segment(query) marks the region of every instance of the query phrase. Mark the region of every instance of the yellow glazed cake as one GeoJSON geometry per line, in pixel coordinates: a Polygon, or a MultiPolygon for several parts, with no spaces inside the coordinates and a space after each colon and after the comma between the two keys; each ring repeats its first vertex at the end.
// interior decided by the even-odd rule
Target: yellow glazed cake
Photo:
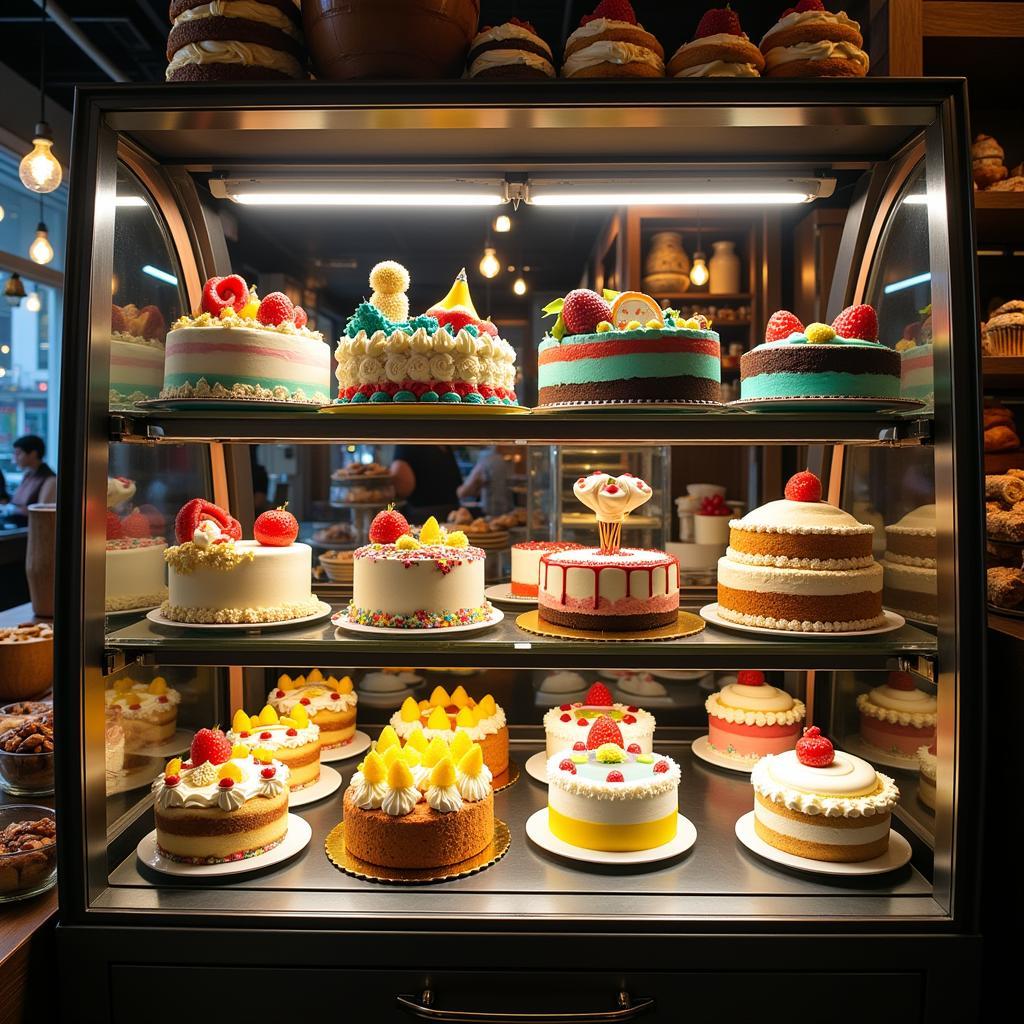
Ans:
{"type": "Polygon", "coordinates": [[[325,677],[320,669],[314,668],[307,675],[294,677],[284,674],[279,675],[277,686],[268,694],[267,702],[281,715],[288,715],[296,705],[301,705],[319,728],[321,751],[337,748],[350,742],[355,734],[358,698],[350,677],[346,676],[339,680],[332,675],[325,677]]]}
{"type": "Polygon", "coordinates": [[[163,676],[156,676],[150,683],[138,682],[128,677],[122,677],[114,681],[105,692],[105,705],[118,705],[121,709],[121,720],[124,733],[126,750],[130,752],[149,745],[169,741],[176,731],[178,708],[181,698],[180,692],[169,686],[163,676]]]}
{"type": "Polygon", "coordinates": [[[289,769],[289,789],[294,791],[316,783],[320,775],[320,729],[310,719],[304,707],[300,704],[292,709],[289,715],[280,717],[272,706],[266,705],[258,715],[250,716],[240,709],[233,716],[232,727],[227,736],[238,752],[252,752],[258,750],[269,753],[289,769]]]}

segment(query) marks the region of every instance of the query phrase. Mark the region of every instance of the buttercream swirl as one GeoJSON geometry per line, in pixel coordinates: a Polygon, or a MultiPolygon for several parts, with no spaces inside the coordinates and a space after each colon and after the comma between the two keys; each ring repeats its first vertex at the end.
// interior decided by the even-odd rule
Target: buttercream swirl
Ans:
{"type": "Polygon", "coordinates": [[[333,690],[331,679],[324,682],[282,691],[278,686],[271,690],[266,701],[279,712],[289,713],[296,705],[305,701],[306,713],[314,719],[318,711],[324,710],[342,712],[349,710],[357,705],[358,697],[354,690],[344,693],[333,690]]]}
{"type": "Polygon", "coordinates": [[[917,749],[916,754],[919,764],[919,771],[922,776],[933,783],[936,781],[937,769],[937,755],[931,753],[927,746],[922,746],[917,749]]]}
{"type": "Polygon", "coordinates": [[[173,28],[185,23],[212,17],[238,18],[264,24],[277,29],[296,39],[301,38],[301,34],[293,21],[282,11],[270,4],[261,3],[256,0],[210,0],[212,1],[183,11],[173,20],[173,28]]]}
{"type": "Polygon", "coordinates": [[[152,784],[156,805],[165,808],[198,807],[216,807],[225,812],[236,811],[248,801],[256,797],[276,797],[286,790],[289,773],[288,767],[275,759],[270,763],[276,770],[274,776],[268,779],[262,777],[262,771],[267,765],[257,764],[249,757],[230,760],[240,771],[243,779],[234,782],[230,789],[219,786],[219,767],[207,762],[183,773],[177,785],[167,786],[163,772],[152,784]]]}
{"type": "Polygon", "coordinates": [[[621,523],[627,514],[651,499],[652,493],[651,487],[641,479],[630,474],[624,474],[614,478],[605,473],[596,472],[578,480],[573,487],[574,494],[579,501],[595,513],[599,522],[621,523]]]}
{"type": "Polygon", "coordinates": [[[382,801],[380,809],[390,816],[395,817],[400,817],[410,814],[421,797],[420,791],[414,786],[393,789],[385,785],[386,791],[382,801]]]}
{"type": "Polygon", "coordinates": [[[870,693],[857,695],[857,709],[863,714],[874,719],[892,724],[917,728],[934,728],[937,721],[937,703],[935,698],[919,690],[904,691],[883,687],[872,689],[870,693]]]}
{"type": "Polygon", "coordinates": [[[844,59],[853,61],[867,70],[869,63],[869,59],[866,53],[853,43],[846,41],[817,40],[810,42],[802,42],[787,46],[772,47],[765,52],[766,69],[771,69],[790,62],[802,60],[814,61],[835,58],[844,59]]]}
{"type": "Polygon", "coordinates": [[[469,802],[478,802],[485,799],[492,790],[492,774],[489,768],[484,764],[475,776],[468,775],[458,769],[456,785],[459,793],[463,799],[469,802]]]}
{"type": "Polygon", "coordinates": [[[562,77],[569,77],[582,70],[603,63],[622,65],[633,63],[643,63],[664,71],[664,62],[655,51],[637,44],[610,40],[599,40],[574,52],[565,59],[561,71],[562,77]]]}
{"type": "MultiPolygon", "coordinates": [[[[692,65],[677,72],[674,77],[761,77],[755,64],[718,60],[692,65]]],[[[702,44],[706,40],[701,40],[702,44]]]]}
{"type": "Polygon", "coordinates": [[[186,66],[221,63],[240,64],[265,68],[278,71],[292,78],[303,78],[303,69],[298,60],[289,53],[263,45],[232,40],[203,40],[193,43],[189,43],[175,51],[168,65],[166,74],[168,78],[175,72],[186,66]]]}
{"type": "Polygon", "coordinates": [[[732,561],[751,565],[784,568],[826,570],[845,570],[868,567],[873,564],[873,556],[869,555],[861,558],[848,558],[824,559],[765,554],[753,552],[740,551],[729,546],[725,556],[732,561]]]}
{"type": "Polygon", "coordinates": [[[459,811],[462,806],[463,800],[457,785],[447,786],[448,787],[432,786],[426,789],[425,797],[427,804],[434,810],[441,813],[450,813],[459,811]]]}
{"type": "Polygon", "coordinates": [[[371,783],[366,780],[362,772],[357,771],[351,778],[349,786],[354,804],[362,810],[376,810],[381,808],[385,797],[389,791],[387,784],[383,781],[375,783],[371,783]]]}
{"type": "Polygon", "coordinates": [[[251,749],[263,747],[269,750],[280,748],[292,749],[318,741],[320,731],[317,725],[311,722],[301,729],[281,724],[271,725],[262,725],[254,723],[247,736],[243,736],[234,730],[229,730],[226,735],[231,742],[244,745],[251,749]],[[296,735],[288,735],[292,731],[296,735]]]}
{"type": "Polygon", "coordinates": [[[704,704],[708,714],[729,723],[760,727],[780,725],[793,725],[803,721],[806,711],[804,703],[773,687],[748,687],[733,684],[709,696],[704,704]],[[731,691],[746,691],[752,689],[765,689],[770,692],[766,696],[770,702],[776,702],[776,707],[758,707],[753,699],[745,695],[737,695],[731,691]],[[735,698],[737,706],[723,702],[735,698]]]}
{"type": "Polygon", "coordinates": [[[823,10],[810,10],[801,12],[794,12],[784,16],[766,33],[761,42],[762,49],[766,42],[774,33],[798,25],[820,23],[851,28],[859,32],[860,28],[860,23],[852,19],[843,11],[835,13],[823,10]]]}

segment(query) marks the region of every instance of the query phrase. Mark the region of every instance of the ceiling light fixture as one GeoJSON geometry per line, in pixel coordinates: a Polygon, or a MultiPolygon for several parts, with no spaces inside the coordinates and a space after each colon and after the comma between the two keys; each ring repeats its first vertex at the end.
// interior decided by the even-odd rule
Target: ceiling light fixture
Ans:
{"type": "Polygon", "coordinates": [[[500,262],[497,257],[495,248],[488,246],[484,247],[484,254],[480,262],[479,267],[480,272],[486,279],[494,279],[501,271],[502,267],[500,262]]]}
{"type": "Polygon", "coordinates": [[[524,296],[529,288],[524,278],[520,276],[514,282],[512,288],[515,295],[520,296],[524,296]]]}
{"type": "Polygon", "coordinates": [[[257,206],[424,207],[489,207],[503,205],[509,201],[508,184],[502,179],[461,179],[336,178],[268,178],[211,178],[209,184],[211,192],[216,198],[226,198],[243,205],[257,206]]]}
{"type": "Polygon", "coordinates": [[[62,179],[62,167],[52,152],[53,140],[53,133],[45,118],[45,98],[46,76],[45,72],[46,0],[42,0],[40,26],[40,64],[39,79],[40,111],[39,120],[35,127],[32,150],[22,158],[19,167],[19,177],[23,185],[31,191],[42,194],[51,192],[58,188],[62,179]]]}
{"type": "Polygon", "coordinates": [[[18,273],[12,272],[5,283],[4,288],[4,297],[8,304],[13,307],[20,305],[21,301],[26,295],[23,283],[18,273]]]}
{"type": "Polygon", "coordinates": [[[54,257],[54,250],[49,240],[47,226],[42,219],[43,212],[42,205],[42,200],[40,200],[40,217],[34,239],[29,248],[28,253],[31,260],[36,263],[42,265],[50,263],[54,257]]]}
{"type": "Polygon", "coordinates": [[[175,276],[166,271],[148,264],[142,267],[142,272],[162,282],[170,285],[177,286],[178,280],[175,276]]]}
{"type": "Polygon", "coordinates": [[[926,272],[885,285],[883,289],[883,293],[888,295],[917,285],[926,283],[931,280],[931,272],[926,272]]]}
{"type": "Polygon", "coordinates": [[[584,206],[702,205],[719,206],[746,205],[787,205],[804,203],[830,196],[835,189],[835,178],[789,178],[701,179],[676,176],[644,179],[586,179],[576,178],[554,179],[532,178],[526,186],[525,197],[530,205],[563,207],[584,206]]]}
{"type": "Polygon", "coordinates": [[[512,223],[510,217],[505,214],[501,214],[494,219],[493,226],[493,230],[497,233],[506,233],[511,231],[512,223]]]}
{"type": "Polygon", "coordinates": [[[26,310],[30,312],[36,313],[40,312],[42,304],[38,292],[33,291],[28,296],[25,305],[26,310]]]}

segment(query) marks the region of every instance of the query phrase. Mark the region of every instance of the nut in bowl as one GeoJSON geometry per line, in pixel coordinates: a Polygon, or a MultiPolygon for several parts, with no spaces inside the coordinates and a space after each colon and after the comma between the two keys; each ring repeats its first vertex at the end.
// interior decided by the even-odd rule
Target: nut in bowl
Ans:
{"type": "Polygon", "coordinates": [[[43,715],[27,718],[18,726],[0,734],[0,788],[13,795],[41,795],[54,793],[53,736],[53,716],[51,711],[43,715]]]}
{"type": "Polygon", "coordinates": [[[56,883],[56,828],[52,809],[37,805],[13,804],[0,807],[0,903],[24,899],[45,892],[56,883]]]}

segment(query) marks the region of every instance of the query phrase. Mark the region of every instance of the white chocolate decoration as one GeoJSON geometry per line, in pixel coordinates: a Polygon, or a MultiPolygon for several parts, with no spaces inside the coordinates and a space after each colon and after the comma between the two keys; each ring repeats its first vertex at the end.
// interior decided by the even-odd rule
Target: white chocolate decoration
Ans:
{"type": "Polygon", "coordinates": [[[621,523],[627,514],[652,498],[651,488],[641,479],[630,474],[613,477],[605,473],[595,472],[584,478],[580,478],[574,485],[574,494],[580,502],[595,512],[598,522],[621,523]]]}

